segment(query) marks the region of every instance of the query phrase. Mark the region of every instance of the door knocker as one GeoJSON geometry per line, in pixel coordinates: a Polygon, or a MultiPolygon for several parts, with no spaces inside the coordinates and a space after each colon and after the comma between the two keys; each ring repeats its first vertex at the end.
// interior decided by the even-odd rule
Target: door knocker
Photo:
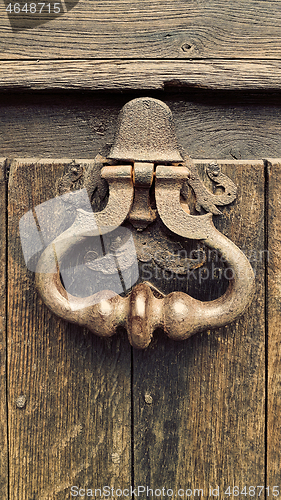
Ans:
{"type": "MultiPolygon", "coordinates": [[[[212,216],[220,213],[218,207],[233,202],[236,197],[236,186],[220,169],[215,162],[209,165],[207,174],[212,181],[222,188],[220,194],[213,194],[205,187],[192,160],[179,149],[174,131],[171,111],[163,102],[151,98],[139,98],[131,101],[124,106],[119,117],[118,128],[114,143],[106,157],[98,156],[96,161],[101,167],[101,178],[109,184],[109,196],[107,204],[103,210],[94,213],[87,188],[67,190],[62,195],[75,209],[75,219],[68,229],[54,239],[43,251],[36,267],[36,286],[44,302],[54,314],[66,320],[83,326],[102,337],[111,337],[119,326],[126,327],[131,345],[137,348],[148,347],[155,328],[162,328],[169,337],[176,340],[185,339],[198,332],[223,326],[231,322],[244,312],[251,300],[254,292],[254,274],[251,266],[243,252],[214,226],[212,216]],[[166,294],[162,293],[147,279],[141,278],[137,267],[153,260],[165,268],[165,258],[162,254],[154,230],[157,225],[171,238],[164,245],[167,251],[179,240],[184,244],[189,240],[197,240],[218,253],[232,273],[228,287],[224,294],[214,300],[203,302],[192,297],[183,291],[176,291],[166,294]],[[90,271],[97,286],[92,294],[85,296],[75,296],[68,291],[62,269],[70,254],[91,237],[95,243],[95,250],[89,250],[84,264],[90,271]],[[206,211],[203,215],[189,214],[188,205],[184,201],[186,189],[194,193],[197,211],[206,211]],[[148,246],[156,251],[152,255],[144,250],[148,246]]],[[[201,256],[191,259],[178,254],[178,261],[174,263],[171,250],[167,269],[176,269],[186,281],[189,268],[203,265],[201,256]]],[[[87,172],[87,179],[91,178],[91,172],[87,172]]]]}

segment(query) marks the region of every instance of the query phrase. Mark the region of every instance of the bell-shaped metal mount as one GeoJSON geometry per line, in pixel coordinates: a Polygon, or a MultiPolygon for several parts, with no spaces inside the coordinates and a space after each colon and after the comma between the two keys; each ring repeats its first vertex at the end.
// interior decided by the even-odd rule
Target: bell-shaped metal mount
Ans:
{"type": "Polygon", "coordinates": [[[153,98],[146,97],[135,99],[129,102],[123,107],[119,116],[115,140],[108,157],[112,159],[121,160],[153,162],[181,162],[183,159],[180,153],[174,129],[172,113],[166,104],[153,98]]]}

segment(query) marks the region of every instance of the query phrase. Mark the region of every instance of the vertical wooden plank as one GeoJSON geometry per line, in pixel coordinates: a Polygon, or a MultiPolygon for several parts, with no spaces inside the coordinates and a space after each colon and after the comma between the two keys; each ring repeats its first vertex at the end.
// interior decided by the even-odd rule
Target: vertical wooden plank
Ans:
{"type": "MultiPolygon", "coordinates": [[[[253,265],[256,276],[256,292],[253,302],[244,315],[232,324],[214,331],[208,331],[177,343],[166,338],[159,332],[150,347],[142,352],[134,352],[134,421],[135,425],[134,474],[135,485],[145,485],[153,490],[157,488],[171,498],[215,497],[219,490],[220,498],[230,498],[225,493],[229,486],[233,498],[233,487],[237,485],[240,493],[245,486],[249,495],[249,486],[264,485],[265,466],[264,461],[265,389],[264,359],[265,350],[264,309],[264,166],[262,161],[230,161],[221,163],[223,170],[238,186],[238,198],[232,205],[222,208],[223,215],[214,219],[218,229],[243,250],[253,265]]],[[[210,279],[209,301],[215,291],[210,279]]],[[[208,161],[196,162],[201,169],[208,161]]],[[[199,282],[193,292],[199,293],[199,282]]]]}
{"type": "MultiPolygon", "coordinates": [[[[8,355],[10,454],[10,485],[11,497],[23,500],[59,500],[71,498],[71,488],[76,486],[72,493],[77,496],[78,487],[87,492],[107,485],[121,488],[130,485],[131,466],[130,461],[131,420],[130,412],[131,398],[130,390],[131,380],[130,364],[131,354],[127,339],[117,335],[109,341],[100,339],[81,328],[70,325],[54,316],[43,304],[34,286],[34,273],[26,267],[21,247],[19,228],[19,220],[29,210],[54,197],[57,193],[57,186],[64,172],[65,162],[38,162],[30,160],[18,161],[11,163],[9,183],[9,278],[8,301],[9,305],[8,326],[9,350],[8,355]]],[[[49,231],[66,216],[54,211],[50,213],[49,231]]]]}
{"type": "Polygon", "coordinates": [[[281,477],[280,468],[280,461],[281,457],[280,450],[281,424],[281,345],[280,341],[281,335],[281,267],[280,263],[281,249],[280,231],[281,229],[281,207],[280,192],[281,170],[281,159],[271,160],[267,160],[268,182],[268,301],[267,305],[268,325],[268,401],[267,408],[268,412],[267,431],[267,484],[270,489],[270,494],[272,494],[274,486],[279,486],[279,494],[281,477]]]}
{"type": "Polygon", "coordinates": [[[0,229],[1,233],[0,246],[0,259],[1,263],[0,272],[0,385],[1,389],[0,408],[0,492],[2,497],[8,498],[8,447],[7,424],[7,413],[6,390],[6,212],[6,191],[5,168],[5,159],[1,158],[0,161],[0,202],[1,206],[0,213],[0,229]]]}

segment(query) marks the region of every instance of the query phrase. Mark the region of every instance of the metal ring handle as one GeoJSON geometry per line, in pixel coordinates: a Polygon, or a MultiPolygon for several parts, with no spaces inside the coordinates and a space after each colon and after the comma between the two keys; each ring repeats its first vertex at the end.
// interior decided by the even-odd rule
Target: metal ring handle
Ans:
{"type": "Polygon", "coordinates": [[[176,167],[158,166],[156,177],[156,203],[159,214],[164,224],[173,232],[183,237],[202,240],[206,245],[221,253],[224,260],[232,270],[233,277],[225,294],[215,300],[207,302],[201,302],[181,292],[174,292],[165,299],[167,303],[164,325],[164,329],[171,338],[182,339],[204,329],[219,327],[231,322],[245,311],[252,299],[254,291],[254,272],[247,258],[237,246],[215,228],[212,219],[212,213],[201,216],[193,216],[184,211],[180,203],[180,191],[183,181],[189,178],[189,170],[185,167],[176,167]]]}
{"type": "Polygon", "coordinates": [[[100,336],[112,336],[119,322],[117,317],[113,322],[110,314],[121,299],[115,292],[105,290],[85,298],[76,297],[66,292],[61,282],[59,272],[59,264],[63,258],[73,246],[91,236],[96,236],[108,233],[120,226],[127,216],[132,205],[134,192],[132,181],[132,166],[104,167],[101,174],[109,182],[109,202],[103,211],[96,213],[87,212],[81,209],[77,209],[77,215],[72,226],[60,235],[45,249],[40,258],[37,265],[35,279],[37,288],[44,302],[52,312],[70,322],[76,323],[82,326],[86,326],[100,336]]]}
{"type": "Polygon", "coordinates": [[[227,187],[223,196],[215,196],[203,186],[191,159],[183,160],[188,167],[180,165],[183,159],[178,147],[173,127],[171,110],[161,101],[150,98],[139,98],[126,104],[120,114],[119,127],[109,157],[115,161],[135,162],[135,197],[132,176],[131,167],[118,165],[102,168],[102,176],[108,180],[110,188],[109,202],[104,211],[95,214],[78,209],[76,219],[70,228],[54,240],[43,252],[36,268],[36,284],[45,303],[55,314],[67,320],[87,327],[99,336],[112,336],[118,326],[127,327],[129,340],[134,347],[143,348],[149,345],[154,329],[161,326],[172,339],[184,339],[204,329],[219,327],[231,322],[244,311],[250,302],[254,291],[254,273],[244,254],[229,240],[214,228],[211,213],[218,214],[217,205],[227,204],[236,197],[236,185],[222,174],[218,177],[219,171],[211,168],[209,175],[227,187]],[[161,299],[155,297],[150,286],[144,282],[135,286],[129,296],[123,298],[111,290],[104,290],[85,298],[74,297],[65,291],[60,279],[59,266],[70,248],[89,236],[100,235],[112,231],[123,223],[130,211],[131,221],[139,231],[145,229],[155,218],[147,202],[154,165],[162,161],[176,166],[158,166],[156,170],[156,203],[158,212],[163,222],[172,232],[185,238],[200,239],[212,248],[221,253],[234,275],[225,294],[211,302],[201,302],[182,292],[174,292],[161,299]],[[187,179],[196,196],[197,207],[203,207],[208,213],[202,216],[194,216],[187,213],[180,204],[180,192],[183,184],[187,179]]]}
{"type": "Polygon", "coordinates": [[[129,166],[126,175],[122,166],[122,183],[118,181],[115,169],[113,178],[112,167],[106,167],[102,173],[107,175],[110,186],[109,202],[104,211],[94,214],[79,210],[73,225],[45,249],[38,263],[36,271],[36,281],[37,287],[46,305],[57,315],[68,321],[87,327],[97,335],[107,337],[114,334],[119,325],[127,328],[130,343],[137,348],[144,348],[149,345],[154,330],[158,327],[162,327],[169,337],[178,340],[185,339],[198,332],[210,328],[219,327],[231,322],[242,314],[251,301],[254,291],[254,273],[248,260],[238,247],[216,229],[212,221],[212,213],[201,216],[192,216],[185,212],[180,203],[180,191],[183,181],[189,176],[189,170],[185,167],[174,167],[158,166],[156,178],[156,202],[159,215],[166,226],[173,232],[186,238],[199,239],[220,253],[233,272],[233,279],[224,295],[217,299],[209,302],[201,302],[182,292],[174,292],[161,299],[155,297],[150,287],[144,283],[136,285],[129,296],[122,298],[113,291],[105,290],[85,298],[75,297],[66,292],[61,282],[59,274],[59,264],[71,247],[89,236],[106,233],[112,230],[123,222],[130,210],[133,198],[133,191],[129,166]]]}

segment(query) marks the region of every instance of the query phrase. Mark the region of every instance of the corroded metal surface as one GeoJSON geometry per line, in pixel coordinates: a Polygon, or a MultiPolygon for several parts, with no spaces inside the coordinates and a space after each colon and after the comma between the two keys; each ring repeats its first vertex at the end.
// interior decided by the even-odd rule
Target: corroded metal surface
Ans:
{"type": "Polygon", "coordinates": [[[154,167],[154,163],[138,162],[134,162],[133,174],[134,192],[134,201],[128,217],[133,226],[140,231],[147,227],[152,222],[156,219],[156,210],[154,210],[150,207],[149,198],[149,191],[153,181],[154,167]]]}
{"type": "Polygon", "coordinates": [[[186,213],[180,203],[180,191],[182,183],[189,174],[187,167],[157,166],[156,200],[158,212],[164,224],[176,234],[192,239],[199,239],[221,255],[232,275],[228,289],[224,295],[218,299],[208,302],[197,301],[185,294],[174,292],[170,297],[167,305],[164,328],[169,336],[173,338],[186,338],[188,331],[188,336],[201,330],[211,328],[218,327],[230,322],[243,313],[254,295],[254,273],[248,260],[240,249],[214,227],[211,213],[199,216],[194,216],[186,213]]]}
{"type": "Polygon", "coordinates": [[[191,159],[187,157],[184,162],[188,167],[190,171],[190,174],[188,178],[188,183],[192,188],[196,197],[196,210],[200,212],[201,208],[215,215],[222,214],[217,208],[217,204],[219,206],[227,205],[235,200],[237,193],[237,188],[230,178],[223,174],[218,164],[215,162],[210,163],[207,169],[207,173],[210,179],[214,181],[218,187],[224,188],[224,192],[221,194],[212,194],[203,184],[199,176],[196,168],[191,159]]]}
{"type": "Polygon", "coordinates": [[[150,162],[178,162],[182,161],[182,157],[179,151],[177,140],[175,134],[172,114],[169,108],[162,102],[158,100],[144,97],[132,100],[126,104],[120,112],[115,140],[108,158],[119,160],[141,161],[150,162]]]}
{"type": "MultiPolygon", "coordinates": [[[[118,326],[126,327],[131,345],[137,348],[148,347],[155,328],[162,328],[168,336],[176,340],[185,339],[200,331],[221,326],[231,322],[248,307],[254,292],[254,273],[248,260],[238,247],[216,229],[212,220],[213,214],[221,214],[217,207],[231,203],[236,197],[236,186],[220,169],[216,162],[211,162],[207,168],[207,175],[218,186],[223,188],[223,193],[217,194],[211,193],[204,185],[192,160],[187,156],[183,159],[175,138],[170,110],[160,101],[148,98],[134,99],[123,108],[119,122],[119,127],[114,144],[109,155],[108,165],[101,161],[101,174],[110,186],[109,200],[104,210],[93,213],[79,207],[79,190],[66,194],[72,199],[77,211],[74,223],[48,246],[42,254],[36,269],[36,284],[45,304],[57,315],[71,322],[87,327],[97,335],[107,337],[114,334],[118,326]],[[192,268],[200,266],[204,261],[203,257],[189,258],[181,253],[183,243],[176,243],[161,234],[160,240],[155,240],[152,231],[148,233],[143,231],[157,219],[177,238],[184,242],[188,239],[197,240],[220,254],[227,267],[232,273],[228,288],[222,296],[215,300],[204,302],[195,299],[181,291],[175,291],[165,296],[148,280],[132,276],[136,261],[147,264],[146,235],[151,234],[149,261],[184,276],[192,268]],[[118,276],[123,293],[116,292],[117,288],[102,289],[89,296],[83,297],[74,296],[65,289],[60,278],[60,266],[72,247],[90,237],[111,234],[125,221],[131,232],[137,231],[137,237],[115,235],[107,253],[105,240],[101,240],[103,257],[93,250],[88,252],[86,267],[100,274],[118,276]],[[185,196],[185,185],[190,186],[195,196],[196,211],[206,210],[204,215],[191,215],[187,206],[181,203],[181,196],[185,196]],[[119,164],[130,160],[131,165],[119,164]],[[179,258],[175,259],[176,247],[179,258]],[[159,241],[163,244],[159,250],[159,241]]],[[[73,183],[73,175],[80,176],[79,169],[64,180],[64,184],[73,183]]]]}

